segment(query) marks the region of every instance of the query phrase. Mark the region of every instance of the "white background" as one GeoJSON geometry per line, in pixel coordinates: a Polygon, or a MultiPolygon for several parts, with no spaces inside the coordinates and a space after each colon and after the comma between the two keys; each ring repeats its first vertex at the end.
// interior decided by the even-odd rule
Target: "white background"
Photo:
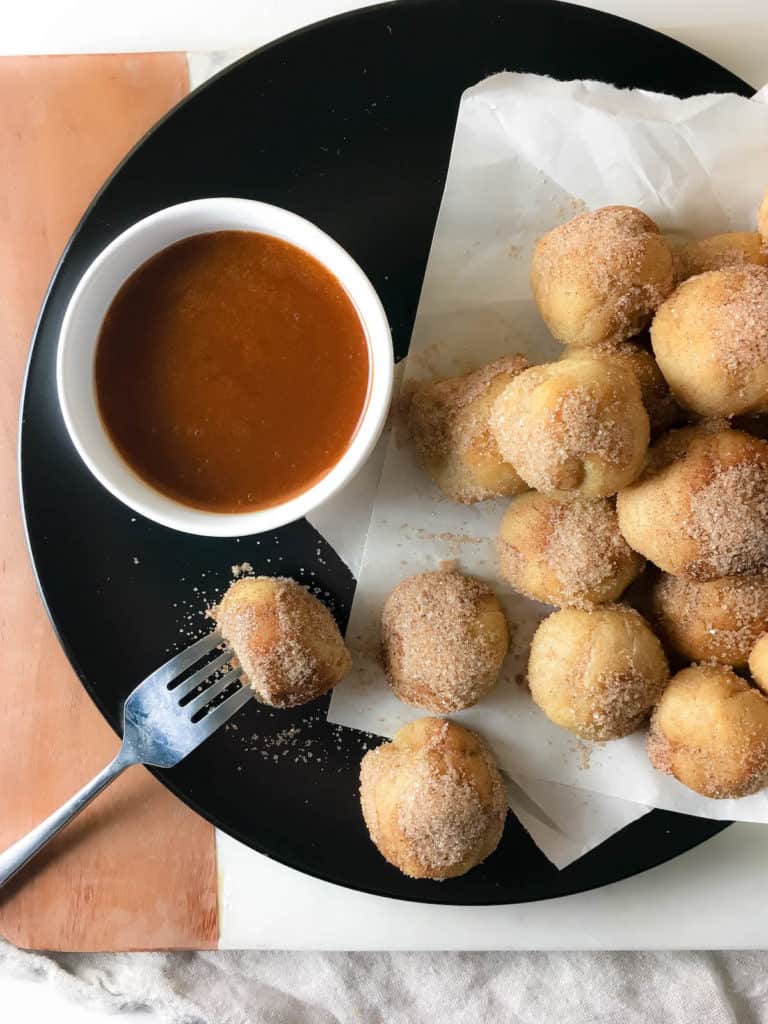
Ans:
{"type": "MultiPolygon", "coordinates": [[[[130,5],[116,0],[0,0],[0,54],[142,51],[167,49],[195,51],[251,49],[311,21],[366,4],[331,0],[131,0],[130,5]]],[[[591,6],[619,14],[661,30],[706,53],[757,87],[768,80],[768,18],[766,0],[592,0],[591,6]]],[[[701,877],[727,851],[735,861],[737,852],[754,857],[758,846],[768,845],[750,826],[739,826],[674,865],[605,890],[604,909],[615,920],[620,913],[620,891],[641,898],[646,879],[656,887],[677,875],[677,887],[683,883],[686,865],[701,877]]],[[[48,989],[26,981],[4,977],[0,979],[0,1017],[9,1024],[54,1020],[59,1024],[83,1024],[114,1019],[82,1008],[76,1008],[48,989]]],[[[120,1021],[149,1021],[148,1014],[125,1014],[120,1021]]],[[[303,879],[306,899],[318,884],[303,879]]],[[[574,934],[585,922],[577,916],[573,923],[574,934]]],[[[759,866],[745,863],[747,878],[759,866]]],[[[568,934],[563,934],[563,946],[569,947],[568,934]]],[[[637,940],[643,944],[642,922],[637,940]]],[[[441,908],[440,918],[449,908],[441,908]]]]}

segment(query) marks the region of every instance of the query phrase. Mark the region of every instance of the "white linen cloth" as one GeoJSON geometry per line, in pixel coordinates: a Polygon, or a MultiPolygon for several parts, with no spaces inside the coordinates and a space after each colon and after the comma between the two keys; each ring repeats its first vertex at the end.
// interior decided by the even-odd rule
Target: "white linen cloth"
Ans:
{"type": "Polygon", "coordinates": [[[327,953],[235,952],[104,954],[24,954],[0,942],[0,971],[46,982],[80,1005],[115,1012],[146,1009],[149,1019],[169,1024],[457,1024],[535,1024],[552,1020],[560,1024],[590,1024],[597,1021],[619,1024],[757,1024],[768,1019],[768,953],[327,953]]]}

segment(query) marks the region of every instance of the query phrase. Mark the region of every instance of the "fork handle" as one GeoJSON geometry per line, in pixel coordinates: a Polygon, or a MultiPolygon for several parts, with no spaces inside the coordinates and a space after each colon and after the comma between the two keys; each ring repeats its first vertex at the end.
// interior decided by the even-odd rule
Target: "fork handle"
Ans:
{"type": "Polygon", "coordinates": [[[64,827],[74,818],[125,769],[137,762],[121,750],[111,763],[66,802],[26,835],[21,838],[0,854],[0,889],[64,827]]]}

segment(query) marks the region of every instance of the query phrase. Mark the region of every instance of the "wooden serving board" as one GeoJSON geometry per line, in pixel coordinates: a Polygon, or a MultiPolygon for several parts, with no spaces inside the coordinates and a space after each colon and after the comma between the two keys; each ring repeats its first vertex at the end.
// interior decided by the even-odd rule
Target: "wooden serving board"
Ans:
{"type": "MultiPolygon", "coordinates": [[[[32,330],[49,278],[68,238],[96,190],[140,136],[190,89],[185,55],[180,54],[0,58],[0,380],[0,641],[4,655],[0,710],[0,849],[11,843],[80,787],[115,754],[118,742],[77,681],[54,636],[36,589],[23,537],[16,478],[17,421],[22,377],[32,330]]],[[[161,786],[142,768],[132,768],[0,895],[0,934],[22,947],[57,950],[118,950],[216,947],[218,935],[216,866],[213,829],[161,786]]]]}

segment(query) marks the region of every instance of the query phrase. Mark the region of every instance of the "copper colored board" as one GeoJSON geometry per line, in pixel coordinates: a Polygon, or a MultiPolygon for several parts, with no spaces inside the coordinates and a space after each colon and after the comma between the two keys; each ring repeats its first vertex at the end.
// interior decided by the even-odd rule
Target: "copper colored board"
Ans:
{"type": "MultiPolygon", "coordinates": [[[[16,485],[17,412],[27,348],[44,291],[63,246],[95,191],[138,138],[189,90],[186,60],[182,54],[13,58],[0,59],[0,171],[0,429],[0,642],[3,652],[3,683],[0,692],[0,848],[12,842],[84,783],[114,755],[118,743],[73,674],[51,630],[35,586],[23,539],[16,485]]],[[[114,950],[215,947],[217,940],[216,867],[213,829],[140,768],[131,769],[0,896],[0,933],[20,946],[61,950],[114,950]]]]}

